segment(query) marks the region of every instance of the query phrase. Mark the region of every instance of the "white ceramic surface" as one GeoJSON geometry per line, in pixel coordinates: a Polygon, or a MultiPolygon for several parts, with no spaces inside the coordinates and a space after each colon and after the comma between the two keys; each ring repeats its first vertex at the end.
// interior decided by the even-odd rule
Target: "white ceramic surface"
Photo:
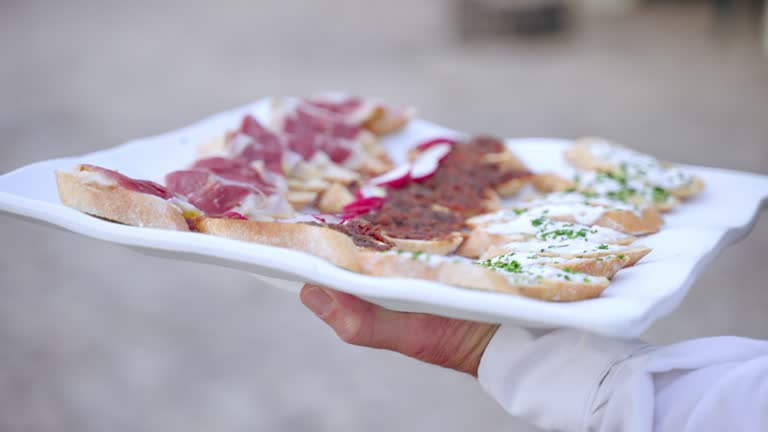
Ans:
{"type": "MultiPolygon", "coordinates": [[[[476,291],[414,279],[370,277],[343,270],[315,257],[300,252],[203,235],[124,226],[91,217],[63,206],[57,195],[53,174],[56,169],[68,169],[77,163],[90,163],[116,169],[130,176],[160,181],[166,173],[187,166],[195,159],[197,145],[238,125],[243,114],[249,112],[264,120],[269,114],[270,100],[262,100],[247,106],[213,116],[194,125],[162,135],[133,141],[111,149],[87,155],[39,162],[0,176],[0,211],[132,248],[148,254],[233,267],[264,276],[299,282],[310,281],[343,290],[389,308],[493,322],[517,323],[533,327],[574,327],[614,336],[631,337],[639,334],[658,318],[670,312],[678,305],[702,270],[722,249],[744,237],[768,200],[768,177],[713,168],[690,167],[691,171],[703,178],[708,186],[701,195],[666,216],[666,224],[662,232],[643,238],[639,243],[652,247],[654,251],[632,268],[621,271],[600,298],[572,303],[550,303],[502,294],[476,291]]],[[[508,139],[509,146],[535,171],[567,172],[568,168],[561,157],[562,151],[569,144],[567,140],[540,138],[508,139]]],[[[460,133],[420,120],[415,120],[403,131],[384,140],[396,160],[401,160],[407,148],[425,138],[460,133]]]]}

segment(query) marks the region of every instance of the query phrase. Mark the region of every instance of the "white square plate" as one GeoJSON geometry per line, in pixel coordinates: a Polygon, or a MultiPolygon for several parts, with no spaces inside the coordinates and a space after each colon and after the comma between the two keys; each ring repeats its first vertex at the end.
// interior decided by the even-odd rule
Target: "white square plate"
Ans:
{"type": "MultiPolygon", "coordinates": [[[[252,113],[264,121],[269,114],[270,101],[265,99],[247,106],[213,116],[194,125],[162,135],[136,140],[108,150],[76,157],[44,161],[26,166],[0,177],[0,211],[133,248],[148,254],[233,267],[260,275],[295,281],[309,281],[339,289],[392,309],[438,314],[452,317],[539,327],[573,327],[613,336],[630,337],[638,335],[658,318],[672,311],[681,301],[700,272],[722,249],[744,237],[768,200],[768,177],[713,168],[688,167],[706,181],[706,188],[702,194],[665,217],[666,224],[660,233],[642,238],[639,242],[654,250],[634,267],[621,271],[600,298],[572,303],[552,303],[504,294],[470,290],[416,279],[371,277],[344,270],[316,257],[300,252],[193,233],[176,232],[126,226],[91,217],[61,205],[53,178],[55,169],[69,169],[77,163],[89,163],[119,170],[132,177],[161,181],[166,173],[185,167],[194,161],[198,144],[237,126],[245,113],[252,113]]],[[[536,172],[551,171],[565,173],[569,170],[562,157],[562,152],[569,144],[567,140],[539,138],[507,140],[512,149],[536,172]]],[[[407,148],[425,138],[459,133],[421,120],[414,120],[402,131],[383,140],[397,162],[403,160],[407,148]]]]}

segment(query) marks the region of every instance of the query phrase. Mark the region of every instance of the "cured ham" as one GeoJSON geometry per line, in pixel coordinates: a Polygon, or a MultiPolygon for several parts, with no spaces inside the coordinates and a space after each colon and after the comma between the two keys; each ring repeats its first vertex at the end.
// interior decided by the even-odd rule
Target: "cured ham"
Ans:
{"type": "Polygon", "coordinates": [[[252,217],[261,216],[290,215],[292,211],[276,185],[268,182],[260,172],[242,159],[228,159],[220,157],[198,160],[190,169],[173,172],[167,175],[165,181],[171,191],[186,198],[190,203],[208,215],[224,215],[232,212],[252,217]]]}
{"type": "Polygon", "coordinates": [[[170,199],[174,197],[173,193],[163,186],[154,182],[147,180],[134,179],[124,175],[116,171],[98,166],[83,164],[81,170],[96,173],[104,177],[108,181],[113,181],[126,189],[159,197],[166,200],[170,199]]]}

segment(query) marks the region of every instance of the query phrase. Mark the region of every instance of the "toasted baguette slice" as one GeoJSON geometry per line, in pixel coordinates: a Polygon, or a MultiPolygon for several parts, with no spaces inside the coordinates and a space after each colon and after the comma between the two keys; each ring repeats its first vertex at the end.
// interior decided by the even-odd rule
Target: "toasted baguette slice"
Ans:
{"type": "Polygon", "coordinates": [[[588,137],[579,139],[569,148],[565,152],[565,157],[571,164],[580,169],[586,170],[618,173],[640,178],[649,183],[663,188],[677,198],[684,200],[690,198],[703,190],[704,184],[701,179],[688,173],[671,163],[659,160],[651,156],[637,152],[620,145],[601,138],[588,137]]]}
{"type": "Polygon", "coordinates": [[[559,193],[550,193],[543,196],[530,198],[520,204],[520,208],[530,208],[538,206],[553,204],[583,204],[600,207],[606,209],[609,215],[621,216],[621,223],[630,225],[638,229],[629,229],[631,234],[645,234],[651,232],[656,232],[660,229],[664,222],[661,212],[654,206],[629,203],[613,198],[589,193],[577,192],[561,192],[559,193]],[[618,210],[635,214],[613,213],[618,210]]]}
{"type": "Polygon", "coordinates": [[[352,240],[347,236],[337,231],[322,226],[300,223],[265,222],[250,220],[240,220],[200,217],[193,220],[193,224],[199,232],[238,240],[291,249],[302,251],[324,259],[340,267],[354,271],[359,271],[360,267],[357,257],[357,248],[352,240]]]}
{"type": "Polygon", "coordinates": [[[385,234],[385,238],[395,244],[395,249],[410,252],[419,252],[438,255],[447,255],[454,252],[464,240],[464,235],[458,232],[454,232],[445,237],[441,238],[427,240],[407,239],[391,237],[385,234]]]}
{"type": "Polygon", "coordinates": [[[558,268],[571,270],[589,275],[604,277],[611,280],[619,270],[629,266],[631,259],[628,255],[609,255],[601,257],[589,258],[567,258],[548,256],[544,256],[534,253],[528,253],[506,252],[501,248],[492,248],[480,257],[480,261],[484,261],[499,257],[504,261],[516,260],[524,266],[537,265],[544,265],[558,268]]]}
{"type": "Polygon", "coordinates": [[[626,245],[633,243],[637,238],[612,229],[598,226],[590,226],[558,221],[543,217],[532,218],[525,215],[522,215],[516,219],[477,227],[472,230],[457,252],[460,255],[474,258],[482,255],[489,249],[513,242],[522,242],[534,240],[550,241],[583,240],[599,243],[626,245]]]}
{"type": "Polygon", "coordinates": [[[581,275],[576,276],[571,273],[552,268],[548,270],[543,267],[526,269],[518,273],[510,273],[500,269],[496,270],[482,267],[469,260],[453,257],[447,257],[424,254],[388,252],[360,252],[360,261],[363,273],[376,276],[393,277],[406,277],[422,279],[468,288],[519,295],[542,300],[563,302],[587,299],[599,296],[610,283],[606,278],[581,275]],[[537,274],[547,275],[537,279],[537,274]]]}
{"type": "MultiPolygon", "coordinates": [[[[672,210],[677,207],[680,203],[679,199],[673,194],[664,194],[663,190],[659,191],[664,195],[659,196],[655,195],[654,188],[650,186],[635,183],[634,192],[624,198],[628,203],[645,208],[651,207],[663,212],[667,212],[672,210]]],[[[536,176],[533,181],[534,187],[539,191],[544,193],[577,191],[583,193],[596,194],[596,186],[590,182],[583,183],[578,183],[574,180],[563,178],[556,174],[548,173],[544,173],[536,176]]],[[[622,188],[618,183],[611,188],[606,194],[613,194],[622,195],[622,188]]],[[[595,172],[588,172],[580,174],[581,177],[595,177],[595,172]]],[[[602,180],[601,183],[606,183],[611,180],[602,180]]]]}
{"type": "Polygon", "coordinates": [[[632,266],[649,253],[651,249],[643,246],[599,244],[581,241],[549,242],[532,241],[530,242],[513,242],[487,250],[482,256],[499,255],[513,252],[522,253],[534,253],[539,256],[548,257],[558,257],[568,259],[579,259],[606,258],[612,256],[616,256],[624,262],[625,267],[632,266]]]}
{"type": "Polygon", "coordinates": [[[642,235],[658,232],[663,224],[663,220],[655,209],[645,209],[641,211],[626,210],[580,203],[548,204],[537,205],[529,208],[524,207],[526,203],[521,203],[519,207],[512,209],[506,209],[473,217],[467,220],[467,225],[472,228],[502,222],[515,220],[522,214],[527,214],[533,216],[543,216],[558,221],[588,225],[594,225],[612,229],[630,235],[642,235]]]}
{"type": "Polygon", "coordinates": [[[185,231],[189,230],[186,220],[180,207],[160,197],[127,189],[111,178],[97,171],[86,165],[77,165],[72,172],[56,171],[56,179],[59,195],[63,204],[67,206],[88,214],[116,222],[133,226],[185,231]]]}

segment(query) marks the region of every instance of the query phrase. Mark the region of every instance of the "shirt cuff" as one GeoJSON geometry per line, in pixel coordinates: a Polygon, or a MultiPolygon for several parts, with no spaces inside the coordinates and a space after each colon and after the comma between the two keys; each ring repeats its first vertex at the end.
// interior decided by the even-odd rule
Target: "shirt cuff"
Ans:
{"type": "Polygon", "coordinates": [[[501,326],[487,347],[479,365],[478,378],[481,386],[511,414],[523,418],[544,429],[567,430],[581,430],[587,418],[597,390],[610,369],[615,363],[628,357],[645,344],[639,341],[629,341],[607,338],[573,330],[563,329],[542,334],[514,326],[501,326]]]}

